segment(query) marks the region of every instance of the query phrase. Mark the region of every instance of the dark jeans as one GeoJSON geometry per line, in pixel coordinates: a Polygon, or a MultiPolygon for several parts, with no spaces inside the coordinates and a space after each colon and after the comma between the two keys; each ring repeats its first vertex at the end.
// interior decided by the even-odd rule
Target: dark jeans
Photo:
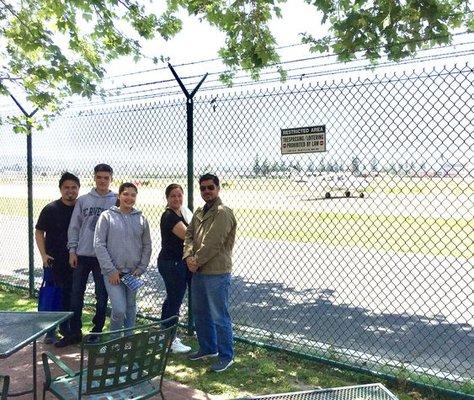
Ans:
{"type": "Polygon", "coordinates": [[[82,312],[84,304],[84,297],[88,279],[90,272],[92,272],[95,286],[95,297],[96,299],[95,314],[92,321],[93,325],[92,332],[102,332],[105,323],[108,297],[100,267],[96,257],[78,256],[78,265],[73,272],[73,280],[71,298],[71,307],[74,314],[70,321],[70,335],[80,335],[82,327],[82,312]]]}
{"type": "Polygon", "coordinates": [[[179,315],[180,308],[182,304],[186,289],[190,284],[192,274],[191,274],[183,260],[158,260],[158,269],[164,281],[166,289],[166,298],[164,301],[162,308],[161,319],[166,319],[175,315],[179,315]]]}
{"type": "MultiPolygon", "coordinates": [[[[71,306],[71,297],[73,277],[73,270],[70,266],[68,260],[55,259],[52,266],[53,277],[55,285],[61,287],[61,311],[72,311],[71,306]]],[[[59,325],[59,331],[63,336],[67,336],[70,332],[70,320],[68,319],[59,325]]],[[[50,335],[54,335],[55,329],[50,331],[50,335]]]]}
{"type": "MultiPolygon", "coordinates": [[[[56,269],[53,269],[53,272],[55,283],[57,285],[61,288],[61,305],[63,311],[72,311],[71,304],[71,297],[73,281],[73,270],[70,266],[68,260],[61,262],[61,265],[58,265],[56,269]]],[[[70,332],[70,320],[68,319],[59,325],[59,331],[63,336],[67,336],[70,332]]],[[[53,268],[56,266],[53,264],[53,268]]]]}

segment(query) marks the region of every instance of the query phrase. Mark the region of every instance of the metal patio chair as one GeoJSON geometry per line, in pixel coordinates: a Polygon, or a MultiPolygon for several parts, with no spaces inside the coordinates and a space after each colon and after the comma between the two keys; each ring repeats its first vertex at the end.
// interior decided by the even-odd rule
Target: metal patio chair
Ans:
{"type": "Polygon", "coordinates": [[[157,394],[163,399],[162,386],[163,377],[169,354],[171,344],[176,332],[178,317],[174,316],[166,320],[126,329],[98,334],[100,342],[92,344],[87,342],[87,334],[81,345],[80,371],[74,371],[62,361],[52,354],[47,352],[42,354],[45,379],[43,390],[43,400],[48,390],[59,399],[65,400],[72,399],[96,400],[115,399],[147,399],[157,394]],[[52,378],[49,362],[50,360],[67,374],[52,378]],[[170,322],[174,324],[168,328],[163,328],[162,322],[170,322]],[[152,382],[152,379],[159,377],[159,382],[152,382]],[[87,366],[85,360],[87,355],[87,366]]]}

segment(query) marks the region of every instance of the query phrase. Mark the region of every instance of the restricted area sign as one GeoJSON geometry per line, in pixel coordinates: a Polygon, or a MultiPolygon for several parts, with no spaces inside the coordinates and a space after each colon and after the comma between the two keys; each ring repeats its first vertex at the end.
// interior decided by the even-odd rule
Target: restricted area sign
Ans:
{"type": "Polygon", "coordinates": [[[325,125],[317,125],[319,126],[301,127],[295,128],[281,129],[281,154],[298,154],[303,153],[326,152],[326,129],[325,125]]]}

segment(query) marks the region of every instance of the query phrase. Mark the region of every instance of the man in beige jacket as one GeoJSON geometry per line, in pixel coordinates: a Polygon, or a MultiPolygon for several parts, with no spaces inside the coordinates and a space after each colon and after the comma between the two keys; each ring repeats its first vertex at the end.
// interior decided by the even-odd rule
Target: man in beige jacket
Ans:
{"type": "Polygon", "coordinates": [[[193,274],[191,288],[192,309],[199,346],[199,350],[189,356],[189,360],[198,360],[218,356],[218,361],[210,367],[214,372],[222,372],[232,365],[234,356],[232,326],[228,306],[232,264],[231,256],[235,238],[236,228],[236,220],[231,209],[223,205],[219,195],[220,188],[218,176],[210,174],[204,174],[199,180],[201,195],[206,204],[201,208],[197,209],[187,229],[185,237],[183,258],[186,262],[189,269],[193,274]]]}

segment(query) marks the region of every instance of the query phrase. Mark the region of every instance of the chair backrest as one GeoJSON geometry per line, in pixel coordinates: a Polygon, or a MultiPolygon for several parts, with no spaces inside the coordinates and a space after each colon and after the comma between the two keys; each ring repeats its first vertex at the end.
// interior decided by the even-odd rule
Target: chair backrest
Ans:
{"type": "Polygon", "coordinates": [[[9,376],[1,375],[0,376],[0,399],[2,400],[6,400],[8,396],[9,386],[10,379],[9,376]]]}
{"type": "Polygon", "coordinates": [[[84,356],[87,355],[87,369],[85,386],[81,379],[80,385],[83,389],[83,394],[99,394],[134,386],[151,379],[160,376],[160,389],[170,349],[171,343],[175,335],[178,317],[173,317],[165,321],[173,325],[167,328],[162,321],[123,330],[103,333],[99,335],[101,339],[99,343],[90,344],[83,341],[81,349],[81,366],[84,362],[84,356]]]}

